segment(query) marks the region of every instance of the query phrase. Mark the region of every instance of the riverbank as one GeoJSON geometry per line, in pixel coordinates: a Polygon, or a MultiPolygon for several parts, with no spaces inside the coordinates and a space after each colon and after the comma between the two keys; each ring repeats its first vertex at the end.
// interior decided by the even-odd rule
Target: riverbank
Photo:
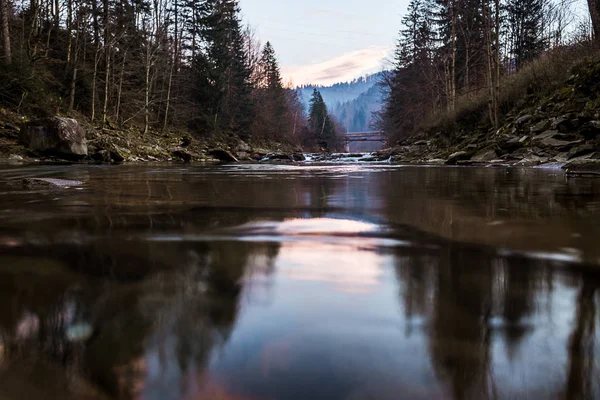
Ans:
{"type": "MultiPolygon", "coordinates": [[[[125,162],[159,162],[176,161],[183,162],[258,161],[273,154],[294,156],[301,152],[300,148],[290,144],[267,141],[254,142],[250,140],[246,142],[234,136],[218,136],[209,138],[195,137],[187,132],[175,131],[141,133],[138,128],[119,129],[112,127],[100,128],[87,122],[84,117],[76,119],[85,133],[87,145],[87,156],[81,157],[78,161],[89,162],[120,163],[125,162]]],[[[36,151],[26,147],[19,139],[19,133],[22,125],[28,121],[28,117],[5,110],[0,110],[0,160],[31,162],[44,162],[61,161],[65,159],[72,161],[69,157],[51,152],[36,151]]]]}

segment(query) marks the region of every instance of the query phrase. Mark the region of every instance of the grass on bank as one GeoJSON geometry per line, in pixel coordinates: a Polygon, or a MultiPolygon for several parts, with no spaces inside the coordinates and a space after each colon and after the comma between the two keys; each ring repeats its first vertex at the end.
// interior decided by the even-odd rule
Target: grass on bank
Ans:
{"type": "MultiPolygon", "coordinates": [[[[529,107],[545,97],[561,97],[566,98],[572,94],[573,86],[568,83],[576,74],[590,75],[588,70],[598,68],[600,72],[600,50],[591,42],[584,42],[569,46],[560,47],[546,53],[537,59],[529,63],[516,73],[505,75],[501,77],[499,100],[499,126],[504,125],[509,117],[516,117],[527,112],[529,107]]],[[[458,99],[454,110],[447,110],[436,113],[428,118],[417,128],[415,132],[424,132],[429,135],[441,132],[447,137],[451,137],[461,132],[488,131],[492,128],[490,121],[488,108],[489,98],[489,89],[484,88],[468,96],[463,96],[458,99]]],[[[599,101],[596,107],[600,109],[599,101]]],[[[591,71],[593,76],[595,71],[591,71]]]]}

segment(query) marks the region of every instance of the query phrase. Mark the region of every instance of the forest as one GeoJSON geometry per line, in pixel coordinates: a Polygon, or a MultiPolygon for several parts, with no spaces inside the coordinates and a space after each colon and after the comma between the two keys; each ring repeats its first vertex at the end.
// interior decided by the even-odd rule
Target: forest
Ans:
{"type": "Polygon", "coordinates": [[[600,1],[589,0],[587,10],[582,11],[577,8],[580,4],[567,0],[411,0],[403,20],[394,56],[394,70],[387,75],[382,84],[385,100],[384,110],[379,115],[378,125],[386,131],[392,140],[401,140],[422,130],[455,131],[457,123],[463,123],[463,128],[472,130],[480,125],[497,130],[505,121],[506,114],[516,107],[525,108],[521,101],[535,93],[556,90],[567,80],[572,62],[598,53],[592,39],[600,38],[600,1]]]}
{"type": "Polygon", "coordinates": [[[262,45],[252,29],[242,24],[238,0],[45,0],[0,0],[1,27],[0,105],[4,108],[29,117],[64,115],[88,121],[101,129],[121,129],[134,126],[143,135],[149,132],[184,131],[198,137],[236,137],[246,140],[283,142],[318,149],[336,147],[334,126],[319,95],[315,92],[307,111],[296,90],[284,87],[274,49],[269,42],[262,45]]]}

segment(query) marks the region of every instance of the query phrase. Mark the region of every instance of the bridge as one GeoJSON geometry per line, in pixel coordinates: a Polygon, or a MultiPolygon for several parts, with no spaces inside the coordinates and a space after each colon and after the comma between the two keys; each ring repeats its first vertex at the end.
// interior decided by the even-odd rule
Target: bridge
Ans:
{"type": "Polygon", "coordinates": [[[346,151],[376,151],[381,149],[387,142],[387,137],[384,132],[380,131],[372,131],[368,132],[351,132],[344,135],[343,139],[346,145],[346,151]],[[360,145],[358,142],[376,142],[370,145],[366,143],[364,145],[360,145]],[[351,144],[353,144],[354,149],[351,149],[351,144]]]}

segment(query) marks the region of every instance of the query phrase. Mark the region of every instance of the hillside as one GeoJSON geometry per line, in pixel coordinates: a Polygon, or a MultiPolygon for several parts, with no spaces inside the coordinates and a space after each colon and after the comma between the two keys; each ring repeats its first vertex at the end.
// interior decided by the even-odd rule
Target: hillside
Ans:
{"type": "Polygon", "coordinates": [[[507,77],[502,82],[503,94],[501,101],[500,125],[498,129],[491,127],[487,118],[487,98],[483,96],[459,103],[456,110],[423,121],[416,134],[399,142],[396,146],[382,153],[383,158],[391,156],[398,162],[444,162],[448,164],[470,165],[485,164],[513,164],[526,166],[553,163],[563,164],[573,161],[586,161],[600,159],[600,52],[593,47],[557,51],[550,56],[538,60],[517,73],[507,77]]]}

